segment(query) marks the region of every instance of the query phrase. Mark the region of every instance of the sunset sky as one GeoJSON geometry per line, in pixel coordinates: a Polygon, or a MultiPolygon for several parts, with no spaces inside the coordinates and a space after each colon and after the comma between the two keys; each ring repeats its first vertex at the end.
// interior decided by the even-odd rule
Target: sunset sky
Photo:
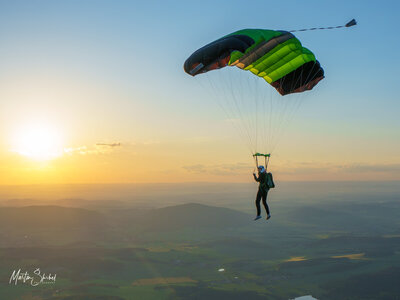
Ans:
{"type": "Polygon", "coordinates": [[[341,25],[355,17],[359,25],[347,29],[312,31],[295,34],[303,44],[314,52],[324,69],[326,78],[301,99],[302,104],[289,124],[271,159],[271,171],[281,180],[400,180],[400,108],[398,86],[400,39],[398,35],[400,3],[396,1],[264,1],[102,1],[98,0],[40,1],[0,1],[0,185],[66,183],[207,182],[244,182],[252,180],[253,162],[245,143],[238,135],[222,110],[194,78],[185,73],[182,66],[187,57],[198,48],[222,36],[243,28],[288,29],[341,25]]]}

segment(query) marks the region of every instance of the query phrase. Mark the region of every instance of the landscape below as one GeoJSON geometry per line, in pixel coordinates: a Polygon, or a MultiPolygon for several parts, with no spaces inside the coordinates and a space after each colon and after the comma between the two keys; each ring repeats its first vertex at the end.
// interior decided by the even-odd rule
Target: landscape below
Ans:
{"type": "Polygon", "coordinates": [[[312,295],[318,299],[392,299],[400,294],[400,288],[397,281],[400,275],[400,195],[398,182],[372,185],[368,183],[284,183],[270,194],[271,220],[262,219],[254,222],[254,186],[241,185],[232,187],[200,184],[190,189],[186,186],[165,189],[164,206],[157,190],[144,199],[139,186],[131,196],[119,194],[120,200],[66,198],[53,200],[18,198],[0,199],[0,299],[266,299],[291,299],[304,295],[312,295]],[[56,283],[34,286],[27,283],[10,284],[10,276],[14,270],[33,272],[37,268],[46,273],[57,274],[56,283]]]}

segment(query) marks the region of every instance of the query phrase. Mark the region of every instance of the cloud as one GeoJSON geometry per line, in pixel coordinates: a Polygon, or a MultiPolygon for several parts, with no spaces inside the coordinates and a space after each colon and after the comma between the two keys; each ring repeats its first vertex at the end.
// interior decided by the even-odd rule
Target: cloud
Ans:
{"type": "Polygon", "coordinates": [[[78,147],[74,147],[64,148],[64,153],[68,155],[78,154],[82,155],[86,155],[88,152],[88,150],[86,146],[80,146],[78,147]]]}
{"type": "Polygon", "coordinates": [[[387,173],[395,173],[399,172],[400,174],[400,164],[351,164],[353,165],[343,166],[343,169],[349,172],[377,172],[382,173],[380,172],[387,173]]]}
{"type": "Polygon", "coordinates": [[[191,173],[198,174],[202,174],[223,175],[231,175],[244,173],[242,172],[251,169],[251,165],[247,163],[233,163],[231,164],[219,164],[207,165],[201,164],[187,165],[182,167],[182,168],[191,173]]]}
{"type": "MultiPolygon", "coordinates": [[[[370,173],[374,172],[387,173],[393,173],[400,172],[400,164],[351,164],[345,165],[328,163],[306,162],[302,162],[300,163],[295,163],[278,166],[274,166],[274,169],[278,170],[283,174],[309,174],[332,173],[370,173]]],[[[238,174],[249,171],[252,167],[252,165],[245,163],[234,163],[230,164],[198,164],[186,165],[182,167],[184,169],[188,172],[196,174],[202,174],[227,175],[238,174]]]]}
{"type": "MultiPolygon", "coordinates": [[[[274,165],[271,169],[272,172],[278,172],[283,175],[310,176],[318,178],[321,176],[340,176],[344,175],[355,176],[361,176],[366,175],[370,177],[375,174],[384,175],[396,178],[400,177],[400,164],[396,163],[390,164],[372,164],[360,163],[340,164],[313,162],[294,162],[278,165],[274,165]]],[[[230,164],[199,164],[185,165],[181,168],[192,174],[205,174],[221,176],[224,175],[237,175],[247,173],[253,171],[253,165],[246,163],[232,163],[230,164]]]]}
{"type": "Polygon", "coordinates": [[[117,147],[121,146],[121,143],[119,142],[117,143],[96,143],[96,146],[105,147],[117,147]]]}
{"type": "Polygon", "coordinates": [[[154,140],[145,140],[143,141],[135,141],[115,142],[109,142],[111,143],[104,142],[100,142],[90,146],[83,145],[81,146],[64,148],[64,154],[69,155],[89,155],[108,154],[116,152],[120,153],[123,152],[131,154],[136,154],[136,152],[133,152],[132,149],[139,146],[150,146],[155,145],[161,142],[154,140]]]}
{"type": "Polygon", "coordinates": [[[85,146],[72,147],[68,148],[64,148],[64,153],[68,155],[76,155],[74,154],[83,155],[90,155],[105,154],[113,152],[114,148],[122,146],[121,145],[121,143],[98,143],[91,147],[85,146]]]}
{"type": "Polygon", "coordinates": [[[390,164],[371,164],[361,163],[339,164],[328,163],[310,162],[302,162],[300,163],[287,163],[279,167],[282,173],[289,174],[299,173],[306,174],[329,173],[375,173],[396,174],[400,175],[400,164],[396,163],[390,164]]]}

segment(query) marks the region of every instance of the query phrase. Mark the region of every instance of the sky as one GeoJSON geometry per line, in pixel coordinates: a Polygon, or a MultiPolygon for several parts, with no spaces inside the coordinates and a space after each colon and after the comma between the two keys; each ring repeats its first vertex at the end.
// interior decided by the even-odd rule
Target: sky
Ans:
{"type": "Polygon", "coordinates": [[[183,72],[183,63],[190,54],[204,45],[234,31],[245,28],[257,28],[283,30],[342,25],[354,17],[359,25],[347,29],[312,31],[295,33],[305,46],[313,51],[324,69],[326,78],[311,91],[301,96],[299,108],[287,125],[271,157],[270,169],[278,180],[310,181],[351,180],[400,180],[400,106],[397,86],[400,39],[397,31],[400,26],[398,1],[237,1],[51,1],[0,1],[0,184],[6,185],[68,183],[236,182],[248,182],[255,167],[246,142],[242,139],[229,118],[198,79],[183,72]]]}

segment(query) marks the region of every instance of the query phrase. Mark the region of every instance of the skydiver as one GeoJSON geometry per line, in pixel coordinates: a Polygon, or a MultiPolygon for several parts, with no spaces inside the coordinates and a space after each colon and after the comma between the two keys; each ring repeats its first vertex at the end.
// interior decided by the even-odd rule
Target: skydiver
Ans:
{"type": "Polygon", "coordinates": [[[271,217],[268,205],[266,199],[267,201],[267,196],[269,189],[267,182],[267,173],[265,167],[261,165],[259,166],[258,167],[258,178],[254,172],[253,174],[254,178],[258,183],[259,181],[259,186],[255,203],[257,211],[257,215],[254,220],[257,220],[261,218],[261,211],[260,202],[262,198],[263,205],[266,211],[267,215],[266,220],[270,219],[271,217]]]}

